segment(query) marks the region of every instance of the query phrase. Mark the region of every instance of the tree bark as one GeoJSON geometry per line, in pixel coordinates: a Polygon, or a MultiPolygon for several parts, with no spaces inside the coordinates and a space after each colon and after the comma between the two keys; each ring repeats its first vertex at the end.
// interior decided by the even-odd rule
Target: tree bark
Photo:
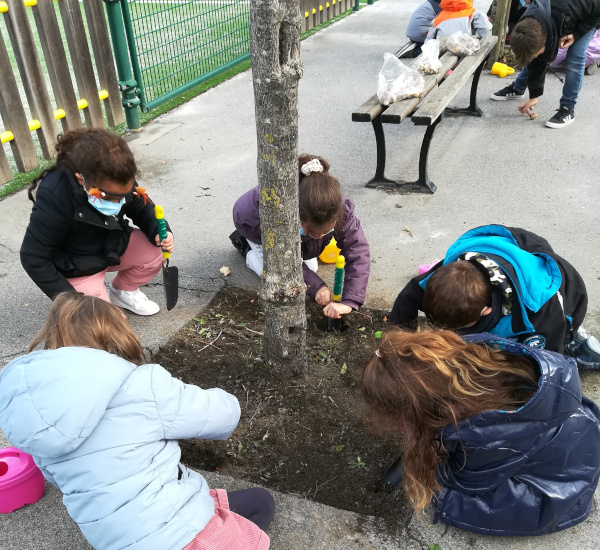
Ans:
{"type": "Polygon", "coordinates": [[[301,20],[298,0],[250,0],[250,45],[252,64],[258,149],[257,166],[259,189],[261,231],[264,259],[261,298],[265,314],[265,323],[263,353],[271,372],[282,375],[300,374],[304,369],[306,364],[306,350],[305,285],[303,281],[300,249],[298,191],[298,81],[303,72],[299,49],[299,35],[301,20]]]}

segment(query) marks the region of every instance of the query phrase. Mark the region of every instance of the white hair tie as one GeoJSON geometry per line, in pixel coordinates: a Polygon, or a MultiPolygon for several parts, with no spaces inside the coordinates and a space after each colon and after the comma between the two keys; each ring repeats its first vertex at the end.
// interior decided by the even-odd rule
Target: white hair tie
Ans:
{"type": "Polygon", "coordinates": [[[301,166],[301,171],[305,176],[309,176],[312,172],[323,172],[323,167],[319,159],[315,158],[301,166]]]}
{"type": "Polygon", "coordinates": [[[376,349],[375,351],[375,355],[380,358],[382,358],[383,357],[379,349],[376,349]]]}

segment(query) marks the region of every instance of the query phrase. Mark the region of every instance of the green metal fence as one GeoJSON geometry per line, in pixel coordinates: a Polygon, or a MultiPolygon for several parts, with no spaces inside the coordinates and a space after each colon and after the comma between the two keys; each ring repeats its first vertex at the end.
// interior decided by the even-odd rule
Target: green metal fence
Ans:
{"type": "Polygon", "coordinates": [[[143,111],[149,110],[240,62],[249,59],[249,0],[121,0],[124,21],[138,93],[143,111]]]}

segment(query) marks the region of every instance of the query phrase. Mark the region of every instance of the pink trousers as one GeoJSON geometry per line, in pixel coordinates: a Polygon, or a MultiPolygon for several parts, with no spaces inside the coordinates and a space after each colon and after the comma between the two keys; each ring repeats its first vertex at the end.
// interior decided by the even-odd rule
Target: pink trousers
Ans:
{"type": "Polygon", "coordinates": [[[120,264],[106,269],[93,275],[67,279],[77,291],[86,295],[95,296],[104,300],[110,302],[104,281],[106,272],[118,272],[112,283],[117,290],[133,291],[152,280],[162,268],[163,260],[161,248],[150,243],[146,235],[140,229],[133,229],[127,249],[120,259],[120,264]]]}

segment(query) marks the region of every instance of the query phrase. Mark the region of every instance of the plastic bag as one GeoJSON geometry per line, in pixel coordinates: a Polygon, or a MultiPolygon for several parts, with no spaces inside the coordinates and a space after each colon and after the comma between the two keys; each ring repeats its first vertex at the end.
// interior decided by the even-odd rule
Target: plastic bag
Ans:
{"type": "Polygon", "coordinates": [[[477,39],[465,33],[459,31],[449,36],[446,45],[448,50],[455,54],[463,57],[473,55],[480,49],[480,44],[477,39]]]}
{"type": "Polygon", "coordinates": [[[378,84],[377,95],[381,103],[386,106],[401,100],[411,98],[419,98],[423,91],[425,84],[423,77],[417,70],[406,66],[391,53],[385,53],[383,66],[378,75],[378,84]]]}
{"type": "Polygon", "coordinates": [[[439,59],[440,44],[438,39],[433,39],[426,42],[422,47],[422,53],[415,61],[412,66],[421,73],[427,75],[439,73],[443,65],[439,59]]]}

